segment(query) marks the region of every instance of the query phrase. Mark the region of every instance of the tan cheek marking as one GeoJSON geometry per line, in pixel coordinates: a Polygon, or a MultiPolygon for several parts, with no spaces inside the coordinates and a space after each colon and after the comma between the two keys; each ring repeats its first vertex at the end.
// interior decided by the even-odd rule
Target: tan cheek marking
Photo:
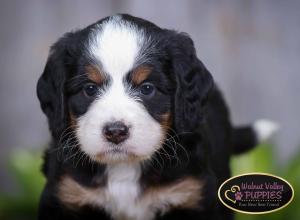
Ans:
{"type": "Polygon", "coordinates": [[[72,128],[77,128],[77,122],[76,118],[71,111],[70,113],[69,111],[70,120],[70,124],[72,128]]]}
{"type": "Polygon", "coordinates": [[[168,112],[166,113],[162,115],[161,114],[161,119],[160,123],[162,130],[162,134],[163,134],[161,138],[161,143],[163,143],[166,138],[166,137],[168,133],[169,128],[170,130],[172,123],[172,119],[171,114],[172,113],[168,112]]]}
{"type": "Polygon", "coordinates": [[[156,209],[163,211],[161,212],[166,212],[175,207],[180,208],[186,208],[190,209],[198,207],[200,202],[202,198],[201,191],[204,184],[200,181],[194,178],[189,177],[176,183],[169,185],[157,187],[151,187],[147,189],[143,198],[144,202],[145,202],[152,206],[156,209]]]}
{"type": "Polygon", "coordinates": [[[171,118],[171,114],[170,112],[166,112],[168,113],[163,113],[165,114],[161,115],[161,121],[160,123],[163,129],[166,131],[171,127],[172,122],[171,118]]]}
{"type": "Polygon", "coordinates": [[[98,84],[101,84],[105,79],[105,75],[95,67],[91,65],[90,65],[86,67],[86,71],[89,79],[94,82],[98,84]]]}
{"type": "Polygon", "coordinates": [[[132,77],[132,81],[135,85],[139,85],[141,83],[146,79],[147,79],[151,72],[151,68],[150,68],[146,66],[143,66],[139,67],[133,72],[132,77]]]}
{"type": "Polygon", "coordinates": [[[61,202],[65,205],[70,208],[76,208],[81,207],[86,205],[90,205],[94,207],[98,207],[103,205],[104,203],[104,192],[101,187],[97,188],[91,188],[85,187],[79,184],[74,180],[70,177],[63,177],[59,184],[58,189],[58,197],[61,202]]]}

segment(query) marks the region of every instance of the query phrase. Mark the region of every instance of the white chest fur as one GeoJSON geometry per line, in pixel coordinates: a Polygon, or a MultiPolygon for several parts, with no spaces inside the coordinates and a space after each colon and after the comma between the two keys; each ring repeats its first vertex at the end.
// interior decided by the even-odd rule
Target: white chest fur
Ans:
{"type": "MultiPolygon", "coordinates": [[[[141,173],[141,169],[139,165],[118,164],[116,165],[112,165],[107,167],[107,186],[105,192],[106,201],[104,205],[105,209],[116,219],[134,219],[139,220],[146,219],[145,214],[149,212],[146,207],[142,207],[142,205],[138,201],[140,194],[140,189],[139,180],[141,173]]],[[[150,218],[149,214],[146,215],[150,218]]]]}

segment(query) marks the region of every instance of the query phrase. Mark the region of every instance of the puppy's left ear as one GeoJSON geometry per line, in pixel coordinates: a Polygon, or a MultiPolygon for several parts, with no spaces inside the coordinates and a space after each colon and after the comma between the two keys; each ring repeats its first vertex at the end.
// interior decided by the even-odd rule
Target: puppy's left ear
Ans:
{"type": "Polygon", "coordinates": [[[171,52],[173,72],[175,73],[176,89],[176,93],[174,99],[174,121],[175,127],[178,133],[185,132],[192,132],[199,126],[203,119],[203,110],[210,92],[214,85],[212,76],[203,64],[197,57],[193,42],[190,37],[182,33],[173,33],[173,37],[175,37],[172,42],[172,46],[171,52]]]}

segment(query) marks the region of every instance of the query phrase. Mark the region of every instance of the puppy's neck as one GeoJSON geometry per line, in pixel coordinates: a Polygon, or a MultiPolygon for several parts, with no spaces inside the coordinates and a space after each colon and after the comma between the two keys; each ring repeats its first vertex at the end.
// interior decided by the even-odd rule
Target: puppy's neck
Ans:
{"type": "Polygon", "coordinates": [[[140,165],[136,163],[132,164],[126,163],[119,163],[117,164],[107,165],[106,169],[107,179],[107,183],[108,187],[114,187],[112,186],[116,184],[119,185],[123,185],[127,183],[133,184],[133,183],[137,184],[139,180],[141,175],[141,169],[140,165]]]}
{"type": "Polygon", "coordinates": [[[115,217],[119,217],[123,215],[132,217],[139,219],[139,216],[136,216],[137,212],[136,207],[128,204],[135,204],[141,192],[139,181],[141,174],[141,168],[139,164],[129,164],[124,163],[118,164],[108,165],[106,169],[107,177],[107,187],[105,191],[107,201],[111,201],[105,205],[107,210],[111,212],[115,217]]]}

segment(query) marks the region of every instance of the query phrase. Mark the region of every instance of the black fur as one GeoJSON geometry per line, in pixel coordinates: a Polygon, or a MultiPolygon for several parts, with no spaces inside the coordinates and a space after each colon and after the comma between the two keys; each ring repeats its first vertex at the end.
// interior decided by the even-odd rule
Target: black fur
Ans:
{"type": "MultiPolygon", "coordinates": [[[[122,15],[125,20],[132,22],[140,28],[144,29],[146,34],[157,40],[157,44],[153,53],[149,55],[148,64],[154,66],[155,72],[151,76],[159,91],[156,97],[151,100],[144,100],[144,105],[155,120],[160,121],[158,116],[166,112],[171,112],[172,118],[172,128],[169,132],[173,134],[175,140],[185,149],[166,147],[174,144],[171,139],[166,139],[163,148],[167,152],[175,149],[180,161],[155,154],[150,164],[144,163],[140,184],[145,187],[170,183],[186,176],[192,176],[199,179],[205,183],[204,196],[197,209],[192,210],[182,209],[174,209],[162,216],[157,213],[156,219],[164,220],[169,219],[232,219],[232,213],[219,204],[216,194],[218,186],[230,176],[229,161],[234,146],[233,133],[237,132],[232,128],[228,111],[222,96],[214,84],[212,76],[202,63],[197,57],[192,40],[185,34],[163,29],[147,21],[127,15],[122,15]]],[[[81,93],[82,83],[89,80],[83,77],[75,77],[80,75],[82,66],[92,62],[88,57],[84,44],[94,24],[86,28],[66,35],[53,45],[44,71],[38,82],[37,91],[42,109],[47,116],[52,137],[52,143],[45,155],[44,172],[47,178],[47,183],[41,198],[39,212],[39,219],[110,219],[110,215],[102,210],[91,207],[85,207],[79,210],[70,210],[61,203],[57,197],[57,185],[62,177],[67,174],[82,185],[89,187],[105,186],[105,165],[90,161],[88,163],[80,161],[80,153],[68,159],[69,155],[81,151],[78,147],[73,148],[71,153],[63,151],[61,144],[70,137],[65,132],[71,122],[69,111],[78,117],[86,112],[89,105],[93,100],[84,99],[81,93]]],[[[104,22],[101,19],[98,23],[104,22]]]]}

